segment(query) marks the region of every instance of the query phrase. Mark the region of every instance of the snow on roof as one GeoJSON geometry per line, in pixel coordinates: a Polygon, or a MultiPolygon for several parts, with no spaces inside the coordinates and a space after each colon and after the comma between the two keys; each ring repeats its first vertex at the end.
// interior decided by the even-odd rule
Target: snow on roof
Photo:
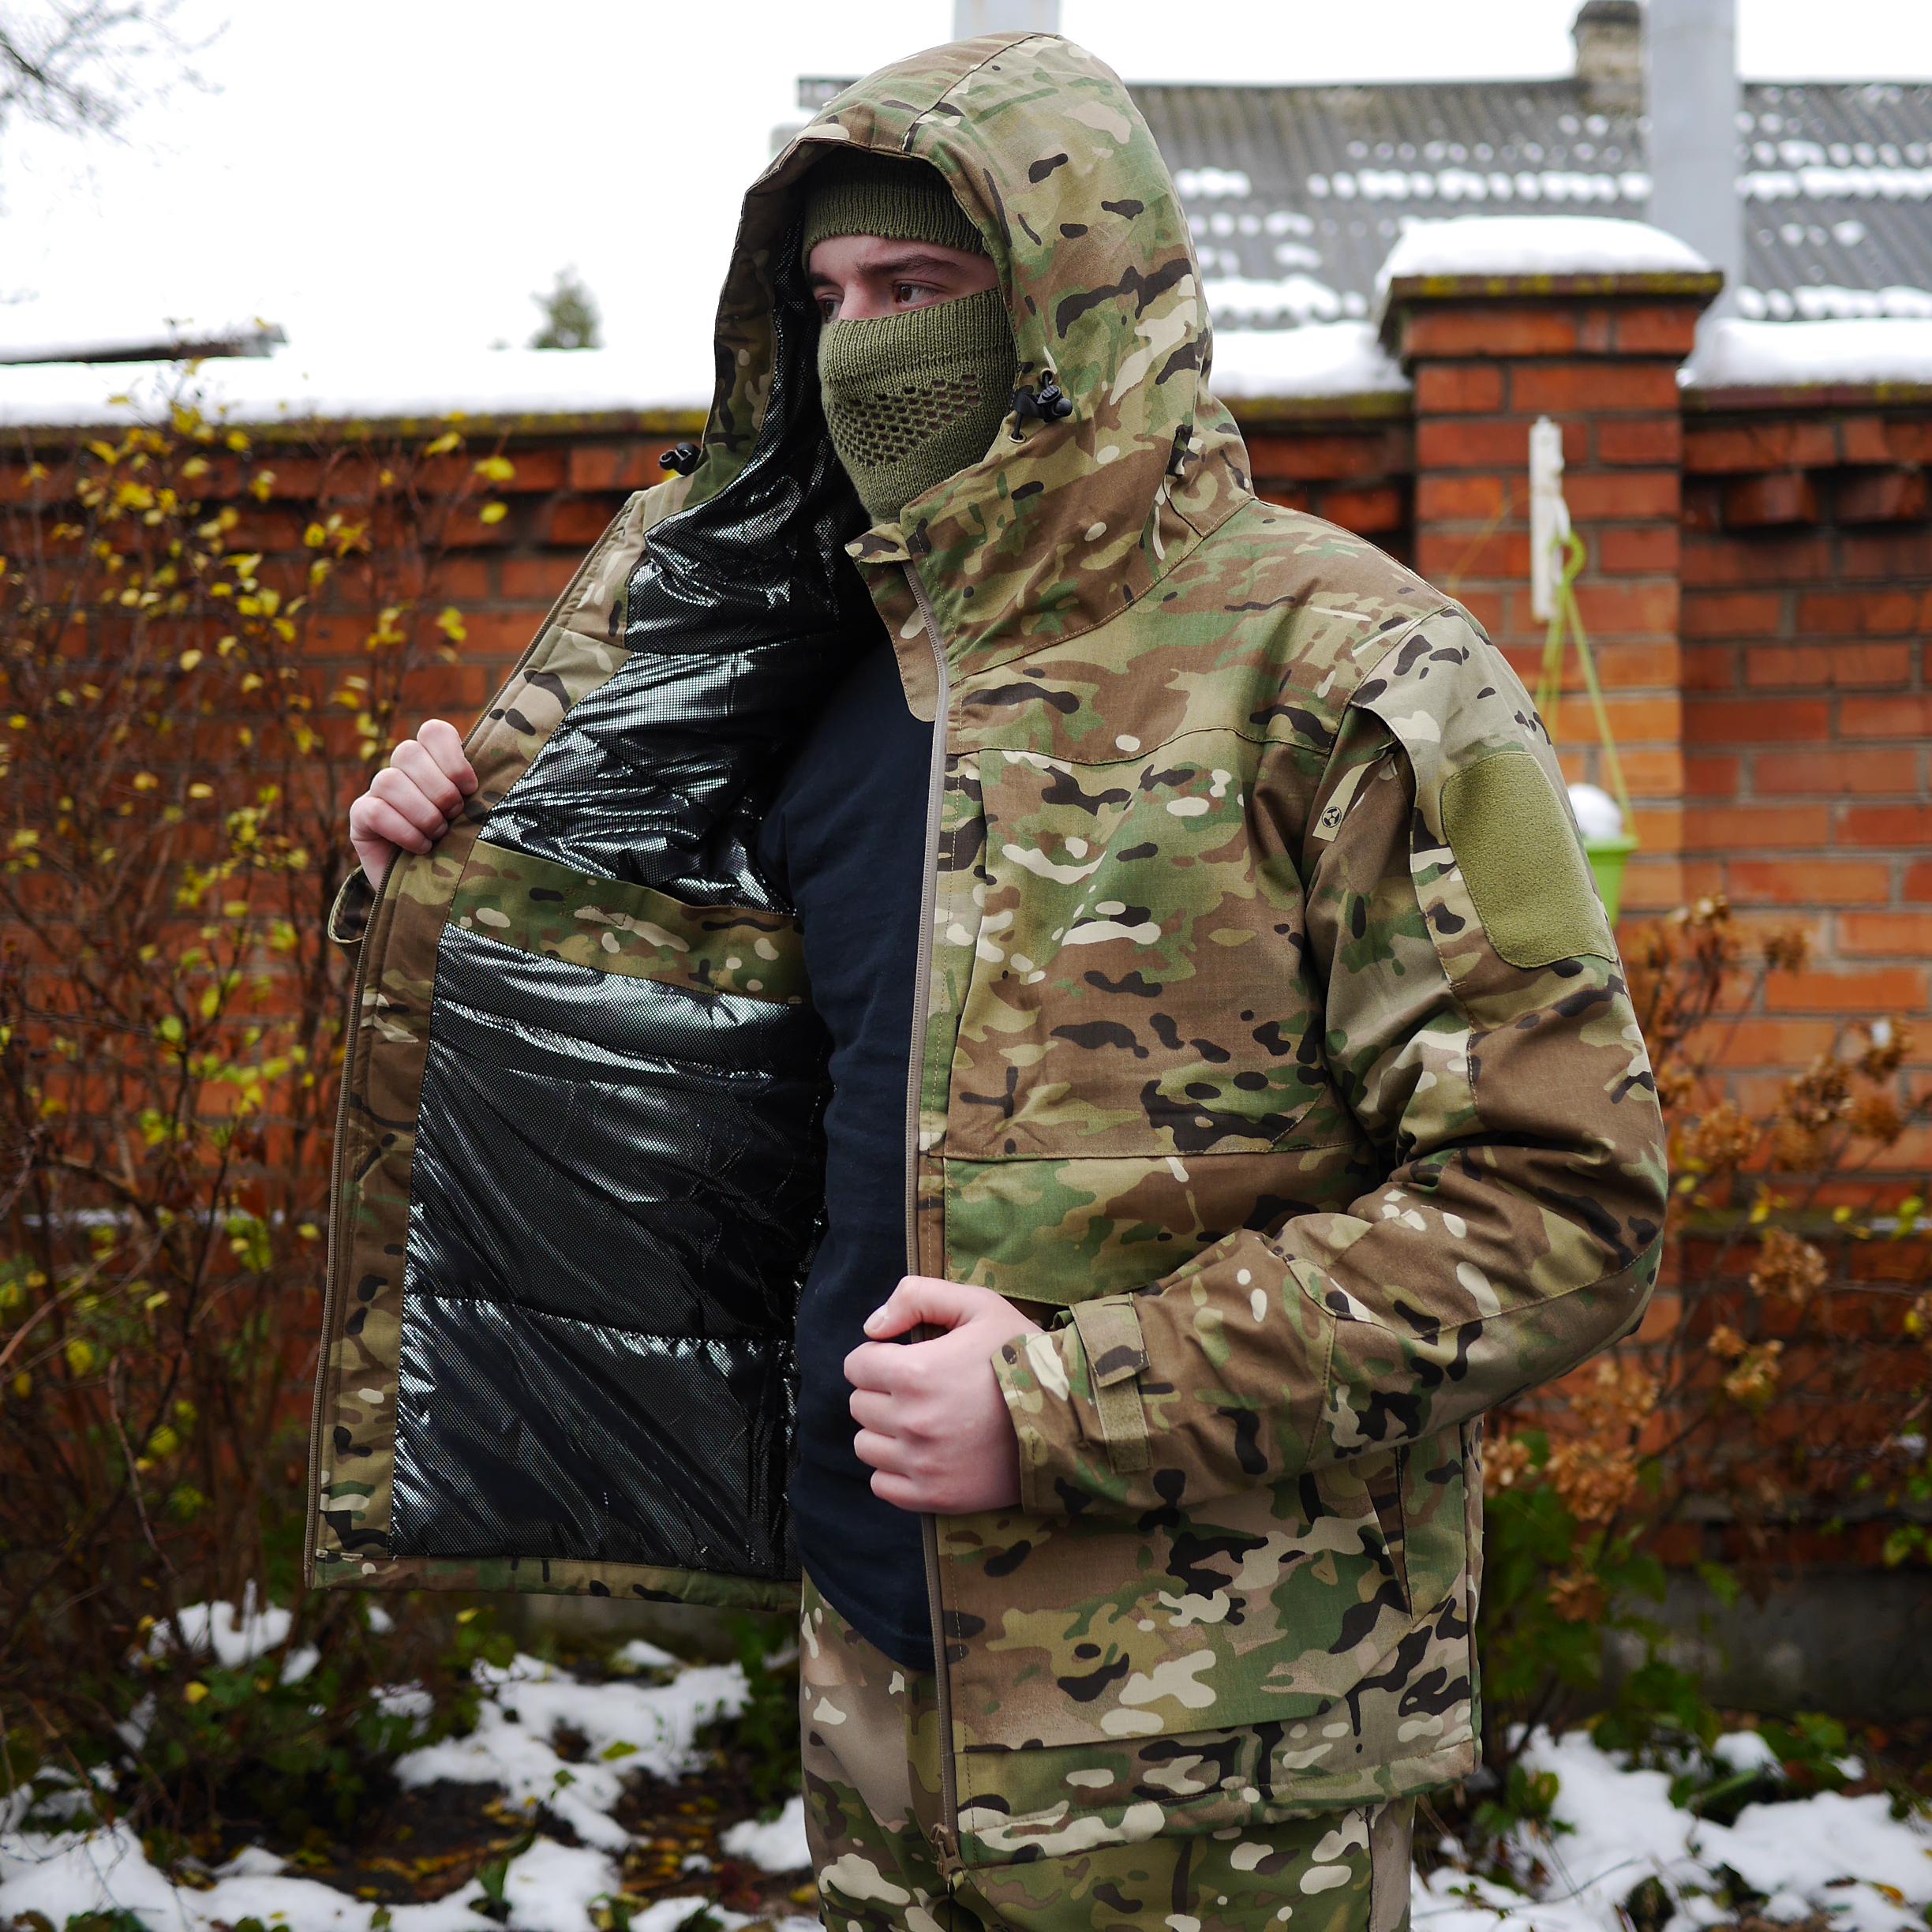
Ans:
{"type": "Polygon", "coordinates": [[[1368,306],[1358,292],[1338,290],[1325,282],[1297,270],[1266,281],[1229,276],[1205,276],[1203,286],[1213,316],[1245,328],[1264,326],[1284,316],[1296,324],[1365,316],[1368,306]]]}
{"type": "Polygon", "coordinates": [[[1215,330],[1210,387],[1223,399],[1316,399],[1407,391],[1410,380],[1378,339],[1373,324],[1363,320],[1309,324],[1290,330],[1215,330]]]}
{"type": "Polygon", "coordinates": [[[1705,324],[1684,379],[1694,388],[1784,388],[1795,385],[1897,384],[1932,385],[1932,320],[1874,317],[1788,323],[1716,316],[1705,324]]]}
{"type": "Polygon", "coordinates": [[[710,406],[710,389],[665,380],[653,358],[616,350],[410,352],[380,348],[324,354],[285,353],[269,357],[212,359],[196,366],[170,362],[110,364],[55,363],[0,368],[0,428],[53,428],[118,424],[150,419],[177,395],[192,397],[208,417],[237,424],[436,419],[455,415],[554,416],[702,411],[710,406]]]}
{"type": "MultiPolygon", "coordinates": [[[[1131,89],[1175,176],[1204,274],[1262,283],[1297,267],[1342,294],[1343,316],[1365,313],[1383,253],[1413,222],[1455,215],[1582,215],[1648,219],[1653,189],[1640,87],[1621,94],[1574,73],[1563,77],[1383,84],[1133,82],[1131,89]]],[[[1931,86],[1923,81],[1743,82],[1739,83],[1734,148],[1744,258],[1734,288],[1741,313],[1779,320],[1847,314],[1926,313],[1903,305],[1932,299],[1931,86]]],[[[1286,308],[1252,324],[1282,327],[1306,318],[1286,308]]],[[[834,90],[814,80],[800,84],[822,99],[834,90]]]]}
{"type": "Polygon", "coordinates": [[[1611,216],[1540,215],[1465,218],[1413,223],[1398,240],[1384,261],[1378,279],[1378,290],[1385,293],[1392,280],[1403,277],[1490,276],[1708,271],[1710,264],[1683,240],[1644,223],[1611,216]]]}

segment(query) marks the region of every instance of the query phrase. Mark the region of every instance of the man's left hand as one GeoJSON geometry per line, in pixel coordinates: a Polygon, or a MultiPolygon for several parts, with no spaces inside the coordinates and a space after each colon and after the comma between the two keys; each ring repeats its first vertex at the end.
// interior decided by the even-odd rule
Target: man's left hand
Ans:
{"type": "Polygon", "coordinates": [[[909,1275],[864,1324],[870,1339],[850,1352],[843,1366],[854,1391],[848,1407],[859,1428],[854,1440],[857,1455],[874,1470],[870,1487],[881,1499],[909,1511],[953,1515],[1012,1507],[1020,1500],[1018,1442],[991,1364],[1004,1343],[1040,1327],[1013,1304],[988,1289],[909,1275]],[[943,1327],[946,1334],[908,1345],[889,1339],[923,1323],[943,1327]]]}

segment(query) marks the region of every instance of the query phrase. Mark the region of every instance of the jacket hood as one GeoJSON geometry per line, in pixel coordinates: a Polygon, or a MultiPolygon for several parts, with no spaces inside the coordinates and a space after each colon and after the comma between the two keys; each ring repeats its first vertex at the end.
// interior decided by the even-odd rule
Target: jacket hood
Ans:
{"type": "Polygon", "coordinates": [[[1166,166],[1119,77],[1082,48],[1056,36],[1003,34],[954,42],[878,71],[837,96],[792,141],[747,192],[717,325],[717,383],[696,491],[715,494],[744,463],[762,427],[788,306],[810,325],[810,302],[788,268],[805,175],[833,148],[911,157],[937,168],[982,234],[998,271],[1013,332],[1022,393],[1053,380],[1073,406],[1058,421],[1020,408],[1008,417],[987,457],[907,504],[898,522],[877,526],[848,546],[862,566],[912,564],[923,581],[950,650],[994,663],[1022,653],[1033,638],[1076,635],[1127,608],[1248,496],[1246,457],[1230,417],[1208,391],[1211,331],[1189,227],[1166,166]]]}

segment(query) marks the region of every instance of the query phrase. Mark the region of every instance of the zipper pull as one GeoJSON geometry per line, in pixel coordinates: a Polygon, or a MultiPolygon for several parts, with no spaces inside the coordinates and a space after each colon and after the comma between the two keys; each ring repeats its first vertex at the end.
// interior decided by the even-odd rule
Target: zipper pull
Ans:
{"type": "Polygon", "coordinates": [[[935,1855],[935,1863],[941,1874],[948,1882],[949,1891],[964,1869],[958,1852],[957,1841],[952,1831],[944,1823],[935,1823],[930,1829],[929,1836],[935,1855]]]}

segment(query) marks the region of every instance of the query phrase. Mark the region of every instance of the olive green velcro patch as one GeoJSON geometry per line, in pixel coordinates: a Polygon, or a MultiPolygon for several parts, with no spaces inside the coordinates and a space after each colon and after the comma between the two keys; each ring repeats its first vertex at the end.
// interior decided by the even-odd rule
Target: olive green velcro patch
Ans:
{"type": "Polygon", "coordinates": [[[1442,796],[1443,827],[1481,924],[1498,956],[1512,966],[1530,969],[1583,954],[1615,960],[1614,942],[1573,822],[1540,764],[1528,751],[1504,748],[1455,772],[1443,785],[1442,796]]]}

